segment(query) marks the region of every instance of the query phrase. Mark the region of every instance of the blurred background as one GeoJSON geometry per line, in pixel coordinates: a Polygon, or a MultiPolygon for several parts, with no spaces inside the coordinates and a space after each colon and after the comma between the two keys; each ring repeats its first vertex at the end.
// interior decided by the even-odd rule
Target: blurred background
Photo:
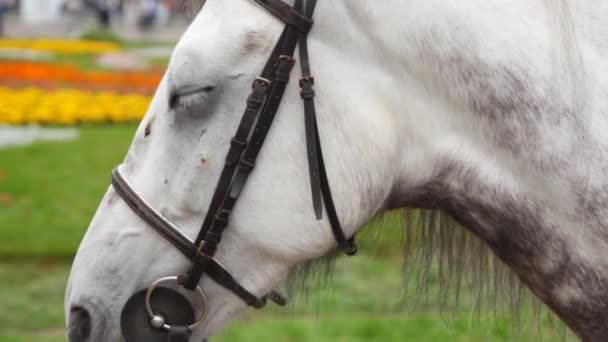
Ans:
{"type": "MultiPolygon", "coordinates": [[[[199,8],[182,4],[176,0],[0,0],[0,342],[64,341],[63,293],[72,258],[104,192],[108,189],[110,170],[123,159],[139,120],[143,116],[168,62],[173,46],[199,8]]],[[[288,309],[276,308],[247,313],[214,341],[464,341],[499,341],[538,339],[524,331],[514,335],[510,315],[493,312],[491,320],[471,308],[465,289],[459,305],[448,307],[437,298],[436,278],[432,272],[426,281],[431,283],[424,300],[415,285],[401,273],[402,247],[402,217],[392,215],[373,221],[360,238],[362,253],[354,258],[338,257],[330,272],[320,272],[304,286],[304,291],[288,309]]]]}

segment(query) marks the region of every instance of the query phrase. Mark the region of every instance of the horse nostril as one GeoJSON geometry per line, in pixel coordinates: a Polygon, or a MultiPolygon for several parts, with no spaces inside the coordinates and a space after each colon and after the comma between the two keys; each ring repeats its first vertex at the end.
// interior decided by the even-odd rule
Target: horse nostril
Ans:
{"type": "Polygon", "coordinates": [[[69,318],[68,331],[68,338],[70,342],[82,342],[86,341],[89,337],[91,333],[91,317],[88,311],[81,307],[72,307],[69,318]]]}

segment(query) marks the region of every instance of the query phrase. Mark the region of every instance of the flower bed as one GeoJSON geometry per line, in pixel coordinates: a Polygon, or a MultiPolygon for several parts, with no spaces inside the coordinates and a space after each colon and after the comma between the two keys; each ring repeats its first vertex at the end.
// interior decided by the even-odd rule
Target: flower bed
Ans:
{"type": "Polygon", "coordinates": [[[64,54],[90,54],[95,55],[120,51],[121,49],[120,45],[112,42],[89,41],[71,40],[49,39],[0,39],[0,49],[19,49],[40,51],[64,54]]]}
{"type": "Polygon", "coordinates": [[[56,90],[47,91],[42,89],[36,88],[13,89],[0,87],[0,124],[20,125],[25,124],[42,124],[71,125],[81,123],[104,123],[108,122],[115,123],[138,121],[144,116],[151,100],[150,96],[136,95],[125,95],[109,92],[90,92],[72,89],[56,90]]]}
{"type": "Polygon", "coordinates": [[[47,87],[70,85],[90,89],[109,89],[120,92],[134,92],[153,93],[160,82],[162,75],[156,72],[105,72],[101,71],[95,72],[84,72],[71,65],[61,65],[45,63],[13,61],[15,62],[6,61],[0,63],[0,83],[7,85],[35,85],[47,87]]]}

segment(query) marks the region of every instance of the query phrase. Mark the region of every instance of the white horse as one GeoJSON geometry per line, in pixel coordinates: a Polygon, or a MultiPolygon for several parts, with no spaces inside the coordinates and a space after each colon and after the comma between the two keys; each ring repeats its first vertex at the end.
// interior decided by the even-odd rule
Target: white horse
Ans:
{"type": "MultiPolygon", "coordinates": [[[[409,1],[332,0],[319,2],[308,44],[316,83],[318,123],[333,195],[347,236],[355,234],[374,214],[393,208],[420,207],[443,210],[488,244],[501,260],[584,341],[608,340],[608,84],[608,2],[564,0],[443,0],[409,1]]],[[[193,238],[201,225],[252,80],[259,74],[283,28],[283,23],[249,0],[208,0],[176,47],[165,76],[127,154],[122,171],[140,195],[193,238]],[[180,98],[174,109],[169,108],[169,94],[190,89],[202,90],[180,98]]],[[[247,290],[260,297],[277,286],[296,265],[321,257],[337,246],[327,220],[316,221],[311,208],[302,108],[297,85],[292,80],[253,173],[237,205],[216,257],[247,290]]],[[[81,244],[71,272],[65,303],[68,323],[90,325],[81,341],[120,341],[120,312],[129,297],[162,276],[181,274],[189,263],[173,246],[154,232],[109,188],[81,244]]],[[[204,276],[200,285],[209,296],[209,319],[194,332],[192,342],[212,335],[246,307],[242,300],[204,276]]]]}

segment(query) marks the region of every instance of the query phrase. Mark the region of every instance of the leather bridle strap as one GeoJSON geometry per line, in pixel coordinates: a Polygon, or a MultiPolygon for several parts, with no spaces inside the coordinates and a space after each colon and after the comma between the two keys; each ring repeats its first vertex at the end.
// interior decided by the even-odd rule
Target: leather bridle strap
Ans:
{"type": "MultiPolygon", "coordinates": [[[[268,65],[274,65],[274,74],[271,80],[265,102],[249,137],[243,135],[243,139],[236,142],[240,149],[233,154],[229,153],[224,170],[222,174],[227,176],[219,182],[213,197],[217,200],[222,197],[221,203],[217,208],[210,208],[204,221],[201,233],[195,242],[199,244],[197,255],[211,258],[215,255],[218,245],[222,238],[223,232],[228,225],[231,212],[239,196],[243,189],[250,174],[255,166],[255,162],[266,138],[278,109],[289,79],[290,73],[295,61],[292,56],[298,39],[298,32],[294,27],[287,25],[275,49],[279,56],[275,58],[271,58],[268,65]]],[[[183,286],[191,290],[197,286],[203,273],[209,273],[204,264],[196,259],[185,275],[183,286]]]]}
{"type": "Polygon", "coordinates": [[[170,242],[183,254],[190,260],[196,255],[196,247],[188,237],[177,227],[159,213],[141,197],[136,192],[122,174],[118,166],[112,170],[111,178],[111,182],[114,189],[127,205],[145,222],[163,237],[170,242]]]}
{"type": "Polygon", "coordinates": [[[315,131],[316,129],[316,115],[314,103],[315,92],[313,88],[314,82],[311,72],[308,49],[307,35],[301,34],[299,38],[299,49],[301,69],[301,78],[299,82],[300,90],[300,95],[303,101],[305,113],[305,126],[307,150],[313,207],[318,220],[322,219],[323,213],[323,203],[322,199],[320,174],[318,160],[317,146],[319,142],[316,137],[315,131]]]}
{"type": "MultiPolygon", "coordinates": [[[[270,1],[254,0],[285,21],[286,27],[263,72],[262,79],[271,81],[267,90],[265,101],[249,101],[248,108],[232,142],[221,177],[215,192],[208,212],[195,243],[198,247],[196,257],[185,275],[181,277],[182,285],[187,289],[192,290],[197,286],[203,274],[215,271],[207,266],[216,252],[224,231],[229,224],[230,215],[255,165],[256,160],[276,115],[288,82],[291,70],[295,62],[293,55],[298,42],[305,44],[301,48],[304,82],[311,80],[306,41],[307,30],[302,30],[287,13],[295,13],[302,17],[297,11],[304,13],[311,23],[316,1],[311,1],[305,9],[305,0],[297,0],[293,9],[280,1],[270,1]],[[253,130],[249,134],[254,115],[262,102],[263,104],[253,130]],[[274,64],[274,76],[268,79],[269,67],[274,64]]],[[[312,82],[309,87],[303,87],[303,94],[312,94],[312,96],[303,96],[306,110],[308,133],[310,146],[308,151],[314,151],[309,159],[314,162],[311,169],[316,177],[313,184],[313,189],[318,188],[325,201],[332,230],[340,247],[344,249],[347,254],[352,255],[357,251],[352,239],[346,239],[339,221],[331,194],[319,144],[319,137],[314,110],[312,82]]],[[[314,203],[319,219],[321,203],[318,195],[314,203]]],[[[252,95],[256,94],[255,82],[252,95]]]]}
{"type": "MultiPolygon", "coordinates": [[[[299,51],[302,77],[299,82],[301,90],[300,94],[303,101],[309,170],[312,197],[313,205],[317,219],[321,219],[323,210],[323,199],[326,207],[328,217],[333,234],[341,249],[348,255],[355,255],[357,252],[357,247],[354,241],[354,237],[349,239],[346,238],[337,213],[333,199],[325,166],[320,140],[320,136],[317,123],[314,99],[315,95],[314,87],[314,78],[311,73],[310,60],[308,51],[307,34],[300,34],[299,41],[299,51]]],[[[306,7],[300,10],[308,17],[312,19],[317,0],[311,0],[300,5],[306,7]]]]}
{"type": "Polygon", "coordinates": [[[199,232],[194,244],[198,245],[202,242],[212,223],[213,215],[208,214],[217,212],[224,199],[224,194],[228,192],[240,158],[247,144],[260,110],[265,103],[272,79],[273,79],[277,61],[281,54],[283,45],[286,38],[286,30],[284,30],[277,43],[260,76],[254,80],[252,87],[252,91],[247,100],[247,106],[240,123],[234,136],[231,140],[231,145],[225,161],[225,165],[216,188],[207,214],[199,232]]]}
{"type": "Polygon", "coordinates": [[[301,33],[307,35],[313,24],[312,16],[302,15],[303,12],[298,12],[297,6],[292,7],[286,4],[281,0],[253,0],[254,2],[263,7],[269,12],[286,24],[295,28],[301,33]]]}
{"type": "MultiPolygon", "coordinates": [[[[112,173],[112,184],[116,192],[125,202],[139,217],[173,245],[190,260],[194,260],[197,256],[195,244],[177,227],[159,213],[141,197],[137,193],[123,176],[117,166],[112,173]]],[[[214,281],[231,291],[241,298],[249,305],[256,307],[263,307],[266,302],[266,296],[259,299],[240,285],[223,266],[213,259],[205,259],[202,261],[210,272],[207,272],[214,281]]],[[[280,305],[285,305],[285,299],[275,292],[271,292],[267,297],[280,305]]]]}
{"type": "Polygon", "coordinates": [[[260,76],[253,83],[245,111],[230,146],[223,169],[204,221],[194,243],[174,225],[160,214],[136,193],[117,168],[112,172],[112,183],[116,191],[136,214],[183,253],[192,263],[186,273],[178,278],[178,282],[187,289],[195,290],[204,272],[216,282],[242,299],[249,305],[259,308],[264,306],[267,298],[285,306],[285,299],[274,291],[262,298],[257,298],[237,282],[232,276],[214,257],[223,234],[229,223],[231,213],[250,175],[279,108],[295,61],[293,57],[296,45],[300,44],[300,53],[302,72],[300,84],[305,116],[306,136],[313,205],[317,218],[321,220],[324,203],[333,234],[338,244],[347,254],[352,255],[357,251],[354,241],[346,238],[339,220],[331,192],[322,152],[314,104],[314,80],[311,74],[307,42],[307,34],[311,27],[316,0],[296,0],[293,9],[279,0],[253,0],[285,22],[286,26],[260,76]]]}
{"type": "Polygon", "coordinates": [[[224,167],[217,185],[207,214],[195,240],[197,247],[202,242],[210,227],[214,218],[214,213],[218,212],[226,194],[229,190],[240,158],[247,144],[256,119],[260,110],[265,102],[275,67],[275,62],[278,58],[281,52],[281,48],[286,36],[286,31],[283,32],[261,74],[261,76],[255,79],[252,85],[252,91],[247,100],[247,106],[240,123],[234,136],[231,140],[231,145],[226,158],[224,167]]]}

